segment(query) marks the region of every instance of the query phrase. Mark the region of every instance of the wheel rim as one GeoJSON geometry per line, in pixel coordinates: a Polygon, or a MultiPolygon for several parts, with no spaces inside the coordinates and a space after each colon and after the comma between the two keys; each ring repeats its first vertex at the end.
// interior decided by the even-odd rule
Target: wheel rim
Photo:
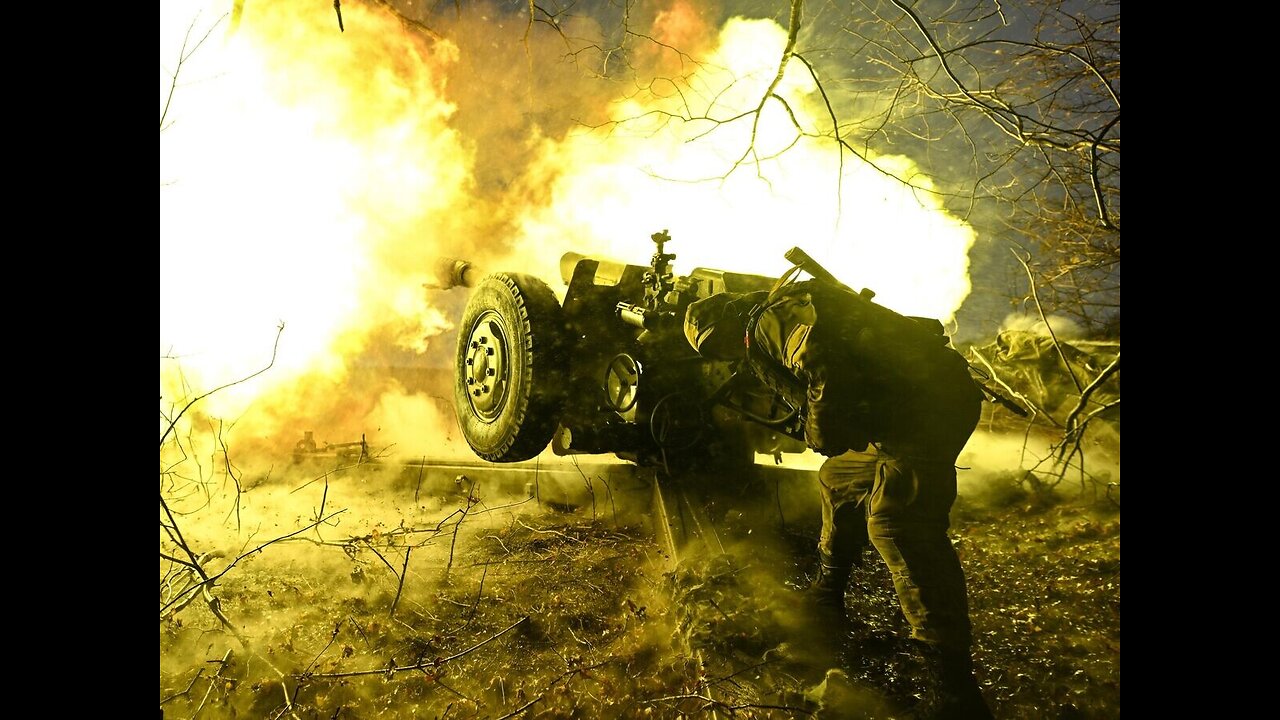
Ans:
{"type": "Polygon", "coordinates": [[[625,413],[633,408],[638,398],[638,385],[640,370],[638,362],[630,356],[624,353],[614,357],[606,367],[605,378],[606,405],[618,413],[625,413]]]}
{"type": "Polygon", "coordinates": [[[510,356],[509,335],[500,315],[493,311],[485,311],[475,321],[468,336],[465,360],[464,379],[469,399],[474,415],[486,423],[493,423],[498,417],[504,408],[510,383],[510,356]]]}

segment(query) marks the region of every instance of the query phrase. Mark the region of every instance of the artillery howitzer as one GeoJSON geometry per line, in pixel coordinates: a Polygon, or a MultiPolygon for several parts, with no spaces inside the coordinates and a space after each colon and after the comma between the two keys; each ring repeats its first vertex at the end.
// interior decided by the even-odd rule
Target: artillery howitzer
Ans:
{"type": "Polygon", "coordinates": [[[675,255],[664,250],[671,238],[665,231],[651,235],[657,249],[648,266],[624,264],[566,252],[559,265],[566,288],[563,305],[545,282],[527,274],[499,272],[484,276],[466,261],[451,261],[449,284],[474,287],[460,323],[454,389],[456,414],[464,437],[478,456],[497,463],[529,460],[550,445],[557,455],[610,453],[643,466],[665,467],[667,471],[744,466],[753,463],[755,453],[803,452],[800,413],[734,363],[706,359],[697,354],[683,335],[682,323],[688,304],[723,291],[746,292],[771,289],[777,278],[701,268],[679,277],[669,269],[675,255]]]}

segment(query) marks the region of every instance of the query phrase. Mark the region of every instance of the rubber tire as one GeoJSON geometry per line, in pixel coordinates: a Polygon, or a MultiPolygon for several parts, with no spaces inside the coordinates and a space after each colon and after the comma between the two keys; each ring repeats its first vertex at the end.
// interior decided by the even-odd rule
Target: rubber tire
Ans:
{"type": "Polygon", "coordinates": [[[561,307],[550,287],[536,277],[514,273],[494,273],[484,278],[474,289],[460,322],[455,367],[455,410],[461,433],[477,456],[492,462],[517,462],[533,458],[545,449],[559,423],[568,376],[564,323],[561,307]],[[469,353],[472,330],[484,315],[495,312],[506,331],[507,389],[493,419],[487,419],[478,414],[471,400],[466,361],[469,353]]]}

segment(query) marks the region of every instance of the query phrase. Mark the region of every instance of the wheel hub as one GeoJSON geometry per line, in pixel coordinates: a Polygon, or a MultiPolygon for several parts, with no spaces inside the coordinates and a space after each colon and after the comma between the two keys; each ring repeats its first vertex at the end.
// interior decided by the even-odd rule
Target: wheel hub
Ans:
{"type": "Polygon", "coordinates": [[[468,336],[463,372],[470,403],[476,416],[487,422],[493,422],[498,416],[504,407],[509,379],[509,363],[510,351],[507,332],[500,316],[494,311],[485,311],[474,323],[468,336]]]}

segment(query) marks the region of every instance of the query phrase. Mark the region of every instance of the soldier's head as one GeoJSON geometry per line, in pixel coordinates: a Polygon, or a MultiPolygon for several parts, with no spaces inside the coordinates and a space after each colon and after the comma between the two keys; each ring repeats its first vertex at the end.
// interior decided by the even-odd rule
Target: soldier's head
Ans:
{"type": "Polygon", "coordinates": [[[745,294],[725,292],[694,302],[688,307],[684,321],[684,332],[691,346],[703,357],[715,360],[735,360],[745,356],[746,350],[744,339],[749,312],[759,299],[760,293],[745,294]]]}

